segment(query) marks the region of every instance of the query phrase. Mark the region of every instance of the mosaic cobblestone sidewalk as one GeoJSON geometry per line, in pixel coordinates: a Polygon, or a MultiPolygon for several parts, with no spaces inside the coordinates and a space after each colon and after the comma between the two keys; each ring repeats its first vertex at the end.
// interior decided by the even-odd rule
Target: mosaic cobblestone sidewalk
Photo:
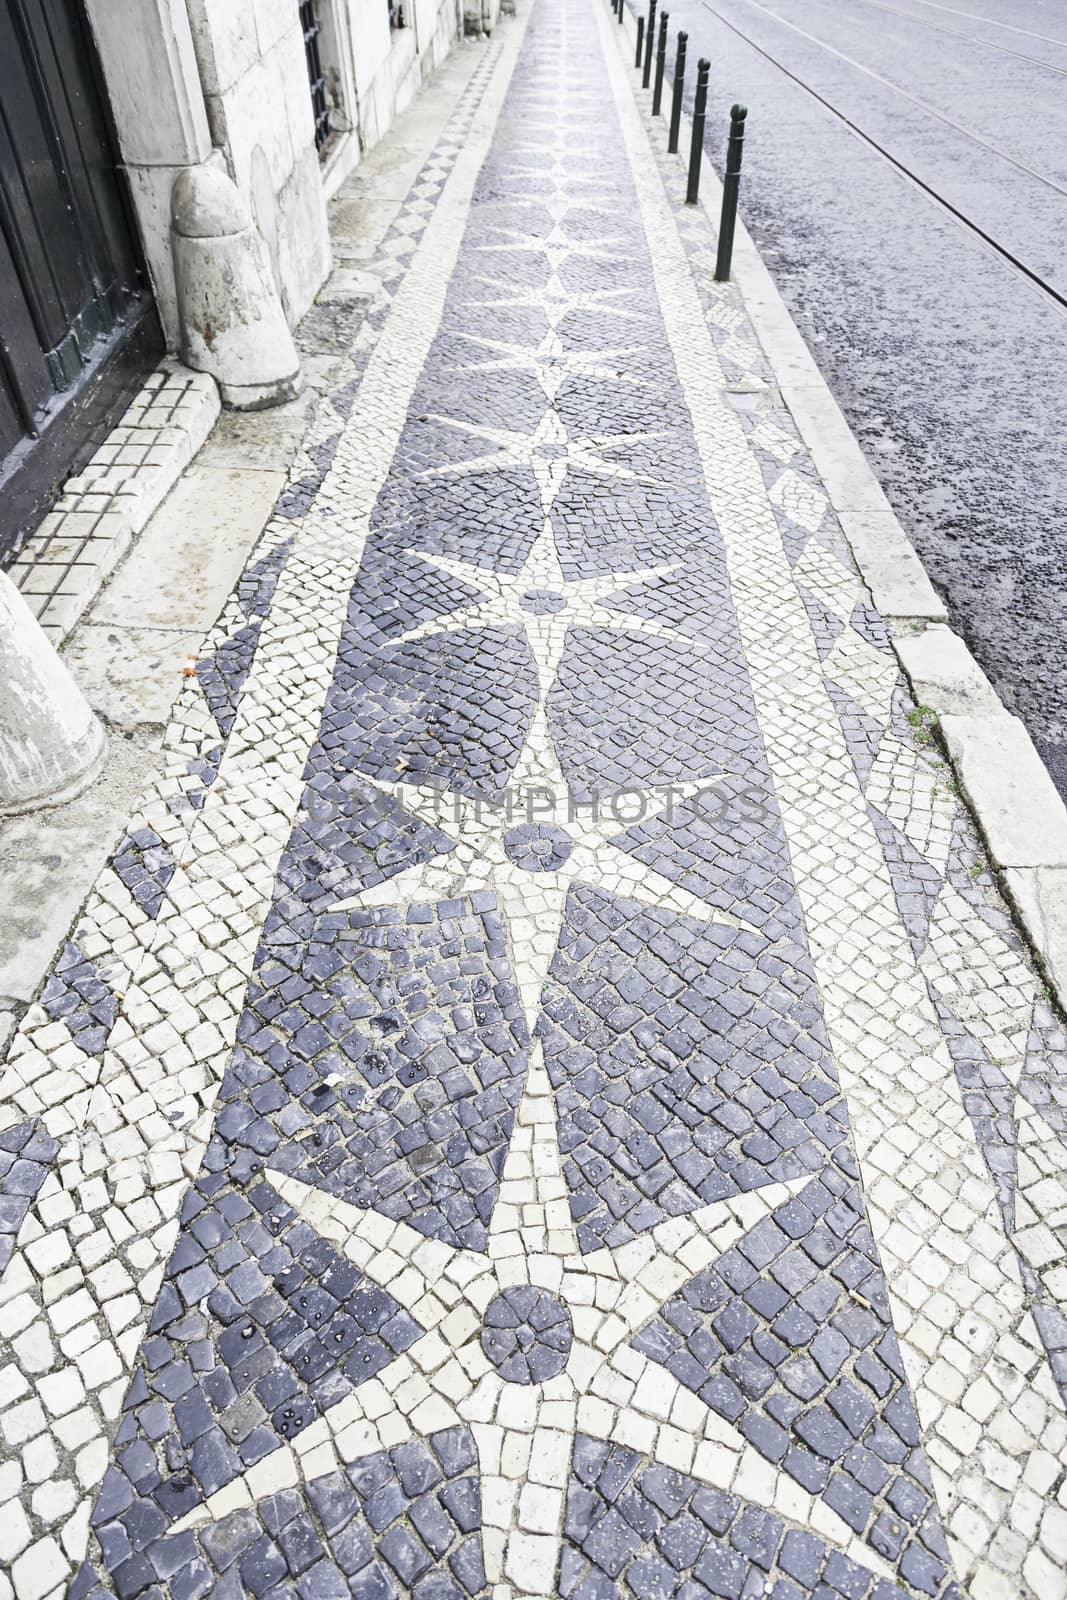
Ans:
{"type": "Polygon", "coordinates": [[[616,37],[596,0],[538,0],[500,30],[370,267],[381,285],[338,389],[319,410],[284,496],[185,688],[167,736],[168,773],[131,822],[8,1055],[0,1114],[0,1595],[193,1599],[203,1595],[426,1600],[991,1597],[1067,1596],[1065,1040],[983,863],[979,846],[732,287],[712,282],[712,239],[634,103],[616,37]]]}

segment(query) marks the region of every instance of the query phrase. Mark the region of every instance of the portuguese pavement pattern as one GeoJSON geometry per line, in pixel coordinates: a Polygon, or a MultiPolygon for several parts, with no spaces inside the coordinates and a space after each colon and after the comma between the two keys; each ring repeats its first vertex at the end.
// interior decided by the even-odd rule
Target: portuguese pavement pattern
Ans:
{"type": "Polygon", "coordinates": [[[130,824],[8,1052],[0,1120],[0,1596],[413,1600],[753,1600],[1067,1596],[1066,1039],[994,887],[921,707],[916,708],[733,286],[713,283],[713,237],[634,99],[616,28],[598,0],[538,0],[502,23],[370,266],[380,286],[259,545],[185,686],[167,735],[167,771],[130,824]]]}

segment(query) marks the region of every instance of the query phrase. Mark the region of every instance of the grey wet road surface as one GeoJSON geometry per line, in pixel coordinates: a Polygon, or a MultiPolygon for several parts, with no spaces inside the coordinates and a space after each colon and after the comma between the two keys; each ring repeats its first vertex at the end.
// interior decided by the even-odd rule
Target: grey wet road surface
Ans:
{"type": "Polygon", "coordinates": [[[1067,308],[1067,219],[1067,7],[1047,0],[961,0],[959,5],[903,0],[673,0],[668,61],[673,62],[675,29],[688,28],[690,62],[705,54],[712,62],[707,146],[719,170],[731,101],[749,105],[742,213],[810,347],[952,615],[1009,708],[1023,717],[1062,792],[1067,793],[1067,565],[1063,550],[1067,469],[1067,308]]]}

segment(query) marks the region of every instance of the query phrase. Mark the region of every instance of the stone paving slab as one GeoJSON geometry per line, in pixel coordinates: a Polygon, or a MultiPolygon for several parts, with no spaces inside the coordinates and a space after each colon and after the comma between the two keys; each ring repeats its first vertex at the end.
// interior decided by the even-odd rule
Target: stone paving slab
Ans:
{"type": "Polygon", "coordinates": [[[981,845],[733,286],[713,282],[714,238],[636,108],[611,17],[598,0],[539,0],[502,25],[365,271],[378,284],[335,386],[314,415],[289,483],[184,688],[165,737],[166,772],[143,801],[11,1045],[0,1095],[1,1595],[413,1597],[417,1600],[991,1597],[1067,1595],[1064,1033],[1000,899],[981,845]]]}
{"type": "Polygon", "coordinates": [[[209,375],[194,372],[168,359],[151,374],[123,416],[80,473],[68,479],[52,510],[21,548],[9,574],[52,642],[60,645],[90,605],[139,532],[181,476],[209,434],[221,410],[217,386],[209,375]]]}

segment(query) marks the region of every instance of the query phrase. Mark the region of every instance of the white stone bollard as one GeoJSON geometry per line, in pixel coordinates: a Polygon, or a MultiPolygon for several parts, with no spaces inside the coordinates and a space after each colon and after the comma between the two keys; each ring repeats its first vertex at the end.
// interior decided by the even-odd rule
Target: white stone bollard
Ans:
{"type": "Polygon", "coordinates": [[[72,798],[94,778],[103,761],[107,743],[103,728],[8,575],[0,572],[0,817],[37,809],[72,798]]]}
{"type": "Polygon", "coordinates": [[[301,389],[299,361],[270,265],[267,248],[238,189],[215,158],[181,172],[171,194],[171,225],[182,359],[189,367],[210,373],[218,381],[223,402],[236,409],[261,409],[292,399],[301,389]]]}

